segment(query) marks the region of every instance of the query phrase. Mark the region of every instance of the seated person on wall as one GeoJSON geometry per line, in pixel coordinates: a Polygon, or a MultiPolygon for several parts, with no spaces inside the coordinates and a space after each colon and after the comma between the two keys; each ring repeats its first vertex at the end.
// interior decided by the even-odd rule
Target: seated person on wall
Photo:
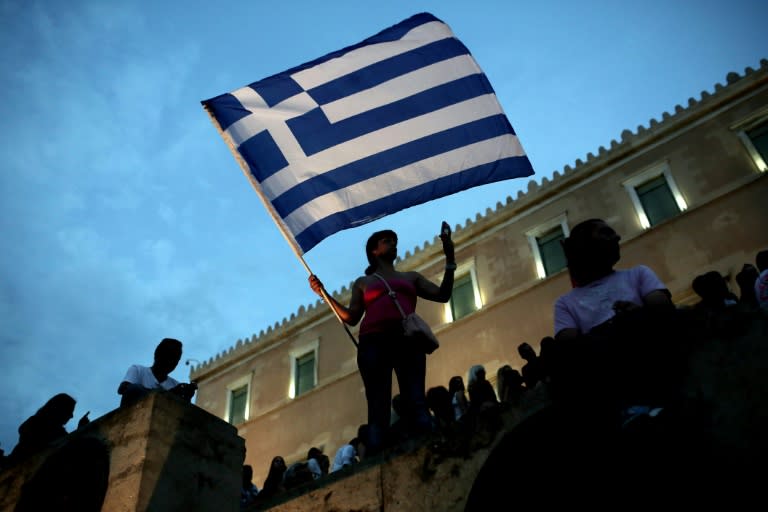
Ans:
{"type": "Polygon", "coordinates": [[[251,465],[243,465],[242,470],[241,494],[240,504],[242,509],[252,505],[256,502],[256,498],[259,493],[258,487],[252,482],[253,476],[253,469],[251,465]]]}
{"type": "Polygon", "coordinates": [[[619,235],[602,219],[590,219],[575,226],[568,238],[562,241],[573,286],[572,290],[558,298],[555,304],[555,340],[572,338],[588,333],[594,328],[610,320],[617,314],[644,306],[674,307],[670,293],[664,284],[649,267],[642,265],[622,270],[615,270],[614,266],[620,259],[619,235]]]}
{"type": "Polygon", "coordinates": [[[755,284],[759,277],[759,271],[753,264],[745,263],[735,277],[738,286],[740,291],[739,302],[744,308],[750,309],[759,307],[755,288],[755,284]]]}
{"type": "Polygon", "coordinates": [[[359,449],[361,445],[361,439],[358,437],[354,437],[346,444],[341,446],[337,451],[330,472],[335,472],[347,467],[355,464],[360,461],[360,453],[359,449]]]}
{"type": "MultiPolygon", "coordinates": [[[[648,384],[654,377],[655,361],[664,361],[666,357],[647,346],[672,339],[668,321],[675,310],[670,293],[664,284],[648,266],[640,265],[627,269],[615,270],[614,266],[620,259],[619,235],[602,219],[590,219],[576,225],[563,243],[573,288],[557,299],[554,309],[556,367],[552,371],[564,372],[580,380],[585,386],[614,387],[615,392],[627,391],[626,386],[654,388],[658,384],[648,384]]],[[[667,350],[670,365],[677,363],[671,346],[653,345],[658,349],[667,350]]],[[[637,388],[631,394],[637,395],[637,388]]]]}
{"type": "MultiPolygon", "coordinates": [[[[19,441],[7,459],[8,465],[15,463],[44,448],[54,441],[67,435],[65,425],[73,416],[76,404],[76,400],[71,396],[65,393],[59,393],[50,399],[33,415],[24,421],[18,428],[19,436],[19,441]]],[[[78,428],[85,426],[90,422],[88,415],[88,411],[79,419],[78,428]]]]}
{"type": "Polygon", "coordinates": [[[330,467],[330,461],[327,455],[324,454],[321,449],[315,447],[311,447],[308,452],[307,459],[307,464],[310,471],[312,473],[313,479],[318,479],[328,474],[330,467]]]}
{"type": "Polygon", "coordinates": [[[540,382],[546,382],[546,376],[543,362],[536,353],[535,349],[528,342],[523,342],[518,345],[518,353],[525,362],[521,370],[521,375],[526,389],[533,389],[540,382]]]}
{"type": "Polygon", "coordinates": [[[286,487],[284,483],[285,474],[287,470],[287,466],[282,456],[275,456],[270,463],[267,476],[264,482],[261,490],[256,497],[254,501],[259,505],[280,494],[286,491],[286,487]]]}
{"type": "Polygon", "coordinates": [[[179,340],[171,338],[164,338],[155,349],[153,366],[149,367],[138,365],[130,366],[117,391],[121,396],[121,407],[131,403],[153,390],[167,390],[190,402],[198,386],[194,383],[180,383],[168,375],[177,367],[182,355],[182,344],[179,340]]]}
{"type": "Polygon", "coordinates": [[[702,299],[693,307],[701,310],[716,311],[722,310],[727,307],[737,305],[738,301],[737,297],[729,290],[726,278],[717,271],[712,270],[696,276],[692,282],[692,289],[702,299]]]}

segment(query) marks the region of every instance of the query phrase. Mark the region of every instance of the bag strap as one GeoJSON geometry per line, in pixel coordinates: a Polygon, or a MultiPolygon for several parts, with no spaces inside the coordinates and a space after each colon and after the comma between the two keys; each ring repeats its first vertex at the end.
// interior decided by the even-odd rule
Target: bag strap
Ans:
{"type": "Polygon", "coordinates": [[[404,319],[408,315],[406,315],[397,298],[396,293],[392,289],[387,281],[382,276],[377,273],[372,274],[382,281],[388,290],[388,294],[392,299],[397,308],[401,314],[404,319]]]}

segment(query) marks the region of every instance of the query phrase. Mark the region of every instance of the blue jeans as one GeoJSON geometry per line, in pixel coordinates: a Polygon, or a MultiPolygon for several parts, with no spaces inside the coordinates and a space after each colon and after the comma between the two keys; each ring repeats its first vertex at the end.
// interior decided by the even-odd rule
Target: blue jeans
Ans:
{"type": "Polygon", "coordinates": [[[371,333],[360,335],[357,359],[358,366],[365,388],[368,411],[369,439],[365,440],[367,453],[379,451],[387,441],[391,419],[392,385],[392,371],[394,370],[398,383],[403,409],[403,418],[409,431],[416,435],[431,431],[432,422],[426,405],[425,390],[426,364],[426,355],[415,348],[399,330],[393,332],[371,333]]]}

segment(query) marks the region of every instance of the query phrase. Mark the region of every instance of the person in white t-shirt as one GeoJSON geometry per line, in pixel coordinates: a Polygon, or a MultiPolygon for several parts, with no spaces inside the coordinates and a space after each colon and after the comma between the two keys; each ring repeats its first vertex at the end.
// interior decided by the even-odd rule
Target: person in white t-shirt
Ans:
{"type": "Polygon", "coordinates": [[[330,463],[327,455],[323,454],[321,449],[315,447],[311,447],[308,452],[307,464],[312,475],[313,479],[317,479],[327,474],[328,475],[330,463]]]}
{"type": "Polygon", "coordinates": [[[621,237],[602,219],[590,219],[575,226],[563,245],[573,286],[572,290],[557,299],[554,310],[555,340],[570,339],[589,332],[595,327],[608,321],[617,314],[645,306],[674,307],[670,293],[664,284],[648,266],[640,265],[624,270],[615,270],[614,266],[620,259],[619,241],[621,237]]]}
{"type": "Polygon", "coordinates": [[[144,396],[152,390],[167,390],[191,402],[197,388],[196,384],[180,383],[169,375],[177,366],[182,354],[182,342],[172,338],[164,338],[155,349],[153,366],[149,367],[138,365],[133,365],[129,367],[123,380],[119,386],[117,391],[121,398],[121,407],[126,405],[144,396]]]}
{"type": "Polygon", "coordinates": [[[346,444],[341,446],[337,451],[331,468],[331,472],[338,471],[347,466],[351,466],[359,461],[357,448],[359,444],[359,440],[356,436],[346,444]]]}
{"type": "Polygon", "coordinates": [[[576,225],[563,245],[573,288],[558,298],[554,307],[555,344],[551,356],[554,393],[579,411],[589,410],[592,417],[610,421],[632,415],[636,405],[659,408],[674,402],[683,363],[684,343],[679,343],[680,327],[670,293],[662,281],[649,267],[642,265],[620,270],[613,269],[620,259],[619,236],[603,219],[591,219],[576,225]]]}

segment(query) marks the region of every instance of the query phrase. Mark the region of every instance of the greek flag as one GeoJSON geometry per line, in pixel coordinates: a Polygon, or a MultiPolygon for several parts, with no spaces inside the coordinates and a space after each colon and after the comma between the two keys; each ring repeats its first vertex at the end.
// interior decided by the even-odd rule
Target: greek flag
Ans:
{"type": "Polygon", "coordinates": [[[304,253],[329,236],[341,230],[356,227],[403,209],[480,185],[534,174],[530,163],[489,82],[467,48],[453,34],[450,27],[429,13],[420,13],[361,42],[202,103],[258,194],[297,253],[304,253]]]}

